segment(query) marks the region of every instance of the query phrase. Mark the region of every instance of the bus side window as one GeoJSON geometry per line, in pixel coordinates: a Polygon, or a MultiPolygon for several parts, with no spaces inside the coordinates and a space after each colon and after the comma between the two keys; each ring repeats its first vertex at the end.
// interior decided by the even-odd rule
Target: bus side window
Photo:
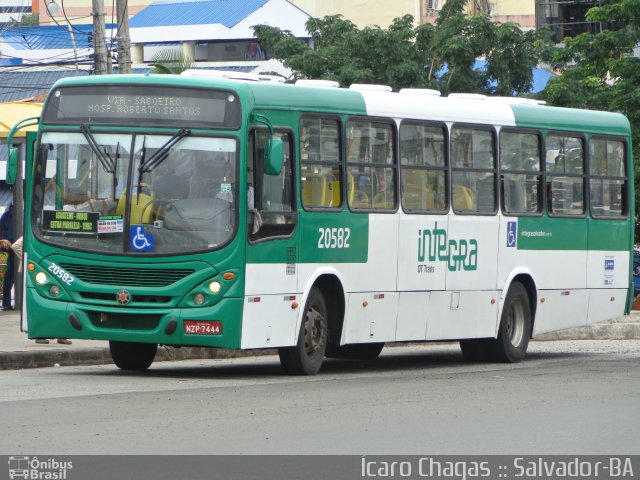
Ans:
{"type": "Polygon", "coordinates": [[[594,217],[620,217],[626,215],[628,211],[627,204],[627,174],[625,150],[625,143],[617,139],[599,138],[591,137],[589,144],[590,179],[589,183],[590,187],[589,195],[591,212],[594,217]]]}
{"type": "Polygon", "coordinates": [[[365,119],[350,119],[347,125],[347,158],[348,178],[354,178],[354,193],[348,197],[350,210],[371,210],[392,211],[396,210],[397,165],[395,151],[395,145],[396,137],[393,125],[389,123],[365,119]]]}
{"type": "Polygon", "coordinates": [[[509,215],[542,213],[542,174],[540,152],[540,139],[537,133],[519,132],[503,130],[500,135],[500,156],[502,208],[505,214],[509,215]]]}
{"type": "Polygon", "coordinates": [[[425,125],[412,122],[403,122],[400,128],[401,188],[402,205],[405,211],[416,213],[432,211],[444,212],[447,207],[446,194],[446,179],[447,175],[446,166],[445,134],[442,126],[425,125]]]}
{"type": "Polygon", "coordinates": [[[305,209],[326,208],[339,209],[342,205],[342,171],[340,153],[340,127],[337,120],[324,118],[303,118],[300,125],[301,191],[302,204],[305,209]]]}
{"type": "Polygon", "coordinates": [[[250,131],[247,180],[248,197],[253,191],[252,198],[248,198],[248,230],[250,240],[257,240],[270,237],[279,237],[291,235],[295,227],[296,219],[294,197],[292,158],[292,146],[291,135],[287,133],[279,133],[285,145],[284,161],[280,175],[265,175],[264,170],[264,155],[265,147],[269,138],[269,133],[265,130],[254,130],[250,131]]]}
{"type": "Polygon", "coordinates": [[[582,139],[574,136],[553,134],[547,136],[545,145],[546,155],[546,183],[548,210],[550,214],[561,215],[581,215],[585,214],[584,191],[585,176],[584,159],[584,151],[582,139]]]}
{"type": "Polygon", "coordinates": [[[497,207],[496,188],[496,163],[493,131],[483,128],[476,128],[460,126],[453,126],[451,137],[452,187],[452,202],[454,213],[469,213],[474,212],[490,214],[495,212],[497,207]]]}

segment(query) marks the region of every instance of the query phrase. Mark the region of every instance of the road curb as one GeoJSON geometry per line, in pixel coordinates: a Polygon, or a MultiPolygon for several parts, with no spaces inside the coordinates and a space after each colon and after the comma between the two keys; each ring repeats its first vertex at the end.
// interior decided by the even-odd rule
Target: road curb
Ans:
{"type": "MultiPolygon", "coordinates": [[[[108,348],[82,348],[71,346],[46,350],[35,350],[0,352],[0,370],[13,370],[62,366],[103,365],[112,363],[112,359],[108,348]]],[[[615,322],[592,325],[543,334],[536,336],[535,341],[587,340],[623,340],[640,339],[640,322],[615,322]]],[[[159,346],[154,362],[189,360],[194,359],[225,359],[278,354],[276,349],[234,350],[217,348],[195,347],[183,347],[179,348],[159,346]]],[[[388,345],[405,345],[401,343],[388,345]]]]}
{"type": "MultiPolygon", "coordinates": [[[[0,352],[0,370],[15,370],[33,368],[41,368],[59,366],[100,365],[113,363],[109,348],[79,348],[66,350],[59,349],[48,351],[32,351],[0,352]]],[[[240,350],[235,350],[198,347],[186,347],[178,348],[159,346],[154,362],[187,360],[192,359],[226,359],[277,354],[277,350],[272,349],[240,350]]]]}
{"type": "Polygon", "coordinates": [[[610,323],[608,324],[596,324],[582,327],[572,328],[564,330],[542,334],[535,337],[535,340],[542,341],[571,340],[628,340],[640,338],[640,323],[610,323]]]}

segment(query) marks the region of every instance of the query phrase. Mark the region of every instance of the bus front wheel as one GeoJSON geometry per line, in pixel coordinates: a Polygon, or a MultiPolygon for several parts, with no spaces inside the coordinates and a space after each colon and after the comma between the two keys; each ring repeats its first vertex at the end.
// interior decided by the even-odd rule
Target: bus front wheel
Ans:
{"type": "Polygon", "coordinates": [[[157,349],[157,344],[145,343],[110,341],[109,343],[111,356],[115,365],[119,368],[123,370],[142,371],[148,369],[154,360],[157,349]]]}
{"type": "Polygon", "coordinates": [[[296,346],[280,348],[279,355],[281,364],[286,373],[293,375],[315,375],[320,369],[325,356],[327,344],[328,325],[326,304],[321,290],[314,286],[309,293],[296,346]]]}

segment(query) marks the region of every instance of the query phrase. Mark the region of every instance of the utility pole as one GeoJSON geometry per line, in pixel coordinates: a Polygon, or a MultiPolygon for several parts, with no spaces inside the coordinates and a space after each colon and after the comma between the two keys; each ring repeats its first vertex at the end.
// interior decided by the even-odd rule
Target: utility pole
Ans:
{"type": "Polygon", "coordinates": [[[122,74],[131,74],[131,62],[130,39],[128,19],[128,7],[127,9],[128,0],[116,0],[117,24],[117,34],[118,44],[117,48],[119,72],[122,74]]]}
{"type": "Polygon", "coordinates": [[[96,75],[111,74],[111,59],[106,47],[105,22],[105,16],[103,0],[92,0],[93,22],[94,57],[95,73],[96,75]]]}

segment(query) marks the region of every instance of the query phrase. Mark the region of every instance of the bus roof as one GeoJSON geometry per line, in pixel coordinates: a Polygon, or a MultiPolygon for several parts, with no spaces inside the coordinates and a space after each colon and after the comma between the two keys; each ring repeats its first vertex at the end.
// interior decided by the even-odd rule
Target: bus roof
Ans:
{"type": "Polygon", "coordinates": [[[397,118],[410,118],[446,122],[483,124],[552,130],[579,131],[620,135],[630,135],[629,121],[622,114],[598,111],[554,107],[542,105],[531,99],[492,97],[458,94],[447,97],[439,97],[433,94],[427,95],[420,89],[407,89],[399,93],[380,90],[332,88],[318,84],[297,85],[196,76],[162,75],[111,75],[107,76],[76,77],[59,80],[54,86],[113,84],[146,85],[170,85],[201,88],[227,88],[250,97],[255,108],[287,110],[397,118]]]}
{"type": "Polygon", "coordinates": [[[511,105],[516,117],[516,122],[519,127],[534,128],[543,128],[555,130],[578,130],[588,133],[599,133],[625,136],[630,135],[630,125],[628,120],[623,114],[609,112],[590,110],[555,107],[546,107],[539,108],[526,105],[511,105]]]}

